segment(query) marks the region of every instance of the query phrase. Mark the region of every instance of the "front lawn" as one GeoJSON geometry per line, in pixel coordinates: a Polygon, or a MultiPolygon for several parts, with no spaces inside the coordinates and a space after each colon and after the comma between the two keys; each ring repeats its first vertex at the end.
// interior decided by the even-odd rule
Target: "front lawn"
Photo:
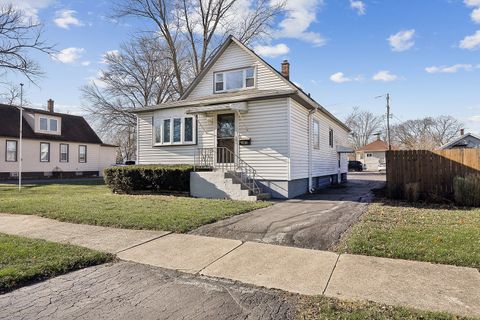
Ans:
{"type": "Polygon", "coordinates": [[[386,200],[382,203],[373,203],[361,221],[348,232],[337,248],[337,252],[344,252],[356,254],[424,261],[437,263],[480,268],[480,208],[469,209],[438,205],[414,205],[406,202],[386,200]]]}
{"type": "Polygon", "coordinates": [[[301,303],[298,314],[297,319],[306,320],[364,320],[362,319],[376,320],[462,320],[471,319],[443,313],[423,311],[409,308],[388,306],[371,302],[346,301],[320,296],[316,297],[305,297],[301,303]]]}
{"type": "Polygon", "coordinates": [[[45,217],[69,222],[123,228],[161,230],[179,232],[186,232],[202,225],[214,222],[228,217],[271,205],[269,202],[249,202],[225,200],[195,199],[196,198],[154,195],[125,195],[113,194],[101,181],[97,182],[92,181],[79,183],[61,184],[49,184],[27,185],[20,193],[14,185],[0,184],[0,213],[34,214],[45,217]]]}
{"type": "Polygon", "coordinates": [[[2,293],[32,282],[41,280],[90,266],[99,264],[113,260],[113,256],[108,254],[99,252],[84,248],[75,246],[51,242],[8,235],[0,233],[0,293],[2,293]]]}

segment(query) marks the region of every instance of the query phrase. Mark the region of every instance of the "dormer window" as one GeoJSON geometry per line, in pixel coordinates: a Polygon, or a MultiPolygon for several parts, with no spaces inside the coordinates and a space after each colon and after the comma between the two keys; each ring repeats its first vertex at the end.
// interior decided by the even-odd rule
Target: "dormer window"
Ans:
{"type": "Polygon", "coordinates": [[[231,91],[242,90],[255,87],[255,68],[249,67],[250,68],[239,69],[227,71],[218,72],[214,73],[214,87],[215,93],[218,93],[231,91]]]}
{"type": "Polygon", "coordinates": [[[44,115],[39,115],[38,118],[38,126],[36,131],[39,132],[44,133],[59,134],[60,128],[59,118],[46,116],[44,115]]]}

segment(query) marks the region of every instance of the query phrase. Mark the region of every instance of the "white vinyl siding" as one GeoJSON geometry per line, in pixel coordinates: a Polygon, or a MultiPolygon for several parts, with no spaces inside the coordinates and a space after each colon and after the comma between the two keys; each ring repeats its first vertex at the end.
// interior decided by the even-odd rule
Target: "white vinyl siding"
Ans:
{"type": "MultiPolygon", "coordinates": [[[[319,149],[312,148],[312,177],[331,175],[338,173],[338,157],[337,146],[347,146],[348,132],[323,113],[318,110],[313,116],[319,123],[320,138],[319,149]],[[333,129],[333,148],[329,144],[329,130],[333,129]]],[[[308,110],[295,101],[291,100],[290,120],[291,130],[291,144],[290,148],[291,152],[291,180],[303,178],[308,178],[308,110]]],[[[341,154],[341,166],[340,170],[342,173],[347,172],[348,160],[346,154],[341,154]]]]}
{"type": "Polygon", "coordinates": [[[186,116],[185,111],[189,108],[175,108],[146,113],[142,113],[138,115],[138,124],[139,128],[138,141],[138,164],[193,164],[195,149],[199,147],[209,148],[214,147],[213,124],[212,120],[208,120],[204,115],[198,115],[198,119],[196,128],[197,132],[197,144],[187,145],[178,145],[154,146],[152,121],[154,117],[163,118],[182,118],[186,116]]]}
{"type": "Polygon", "coordinates": [[[241,159],[245,161],[256,170],[260,180],[264,179],[279,180],[288,180],[288,137],[287,102],[287,98],[281,99],[248,102],[248,113],[240,114],[238,130],[240,135],[251,138],[251,145],[239,146],[239,152],[241,159]]]}
{"type": "Polygon", "coordinates": [[[211,68],[193,90],[187,98],[188,99],[201,98],[206,96],[210,96],[214,94],[214,79],[213,74],[216,72],[241,68],[252,67],[256,67],[256,81],[255,88],[262,90],[268,90],[291,89],[291,87],[282,79],[280,75],[271,70],[260,61],[234,43],[232,42],[211,68]]]}

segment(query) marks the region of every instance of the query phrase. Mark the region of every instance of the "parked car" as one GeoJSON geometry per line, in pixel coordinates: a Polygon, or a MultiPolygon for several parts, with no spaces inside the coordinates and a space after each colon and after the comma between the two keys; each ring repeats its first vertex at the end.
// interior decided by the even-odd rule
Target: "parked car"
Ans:
{"type": "Polygon", "coordinates": [[[359,161],[349,161],[348,164],[348,170],[351,171],[362,172],[364,170],[363,163],[359,161]]]}
{"type": "Polygon", "coordinates": [[[385,172],[386,170],[386,163],[379,163],[378,167],[378,171],[381,172],[385,172]]]}

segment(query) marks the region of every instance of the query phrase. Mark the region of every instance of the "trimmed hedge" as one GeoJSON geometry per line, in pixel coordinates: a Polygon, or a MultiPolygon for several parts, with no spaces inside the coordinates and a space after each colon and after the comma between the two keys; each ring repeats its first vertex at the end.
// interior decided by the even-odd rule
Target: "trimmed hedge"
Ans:
{"type": "Polygon", "coordinates": [[[129,166],[110,167],[104,170],[104,180],[108,187],[115,193],[124,193],[129,194],[144,191],[148,191],[153,193],[170,192],[189,192],[190,186],[190,174],[193,170],[193,167],[189,165],[133,165],[129,166]]]}

